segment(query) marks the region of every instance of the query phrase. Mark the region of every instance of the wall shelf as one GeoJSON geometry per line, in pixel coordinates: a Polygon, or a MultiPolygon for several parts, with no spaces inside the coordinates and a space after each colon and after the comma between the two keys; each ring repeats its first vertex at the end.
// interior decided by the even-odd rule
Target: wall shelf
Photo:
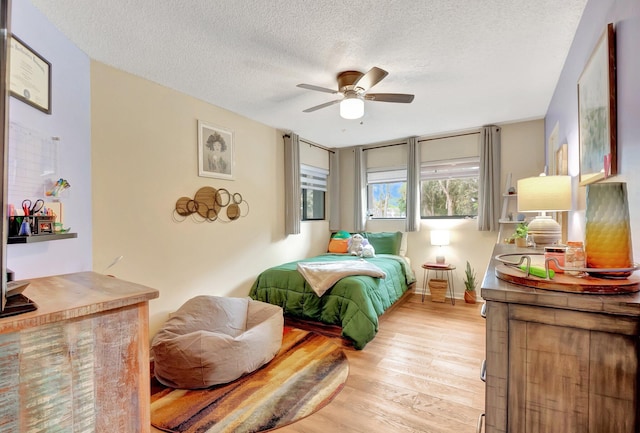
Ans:
{"type": "MultiPolygon", "coordinates": [[[[503,243],[504,229],[504,225],[517,224],[525,221],[519,221],[516,219],[508,219],[507,214],[508,214],[509,206],[511,199],[517,198],[517,194],[513,194],[503,193],[503,202],[502,206],[501,215],[498,221],[500,225],[498,234],[497,243],[503,243]]],[[[510,186],[510,174],[509,176],[508,183],[506,187],[507,191],[510,186]]]]}
{"type": "Polygon", "coordinates": [[[7,244],[20,244],[40,242],[49,241],[60,240],[64,239],[77,238],[77,233],[61,233],[59,234],[33,235],[31,236],[12,236],[8,237],[7,244]]]}

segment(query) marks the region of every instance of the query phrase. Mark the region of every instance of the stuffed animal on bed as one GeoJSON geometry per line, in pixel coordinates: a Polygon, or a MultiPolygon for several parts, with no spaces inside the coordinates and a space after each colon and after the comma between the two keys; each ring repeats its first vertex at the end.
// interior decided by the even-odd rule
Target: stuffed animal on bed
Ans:
{"type": "Polygon", "coordinates": [[[375,255],[375,251],[373,245],[371,245],[366,239],[364,240],[368,243],[367,244],[363,246],[361,257],[368,258],[374,257],[375,255]]]}
{"type": "Polygon", "coordinates": [[[348,253],[355,256],[362,257],[374,257],[375,253],[373,246],[360,234],[354,234],[350,239],[348,253]]]}

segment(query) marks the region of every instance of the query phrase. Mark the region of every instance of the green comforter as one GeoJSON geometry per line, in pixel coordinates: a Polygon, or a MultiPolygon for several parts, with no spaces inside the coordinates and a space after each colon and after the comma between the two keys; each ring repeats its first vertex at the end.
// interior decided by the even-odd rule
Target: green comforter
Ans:
{"type": "MultiPolygon", "coordinates": [[[[378,329],[378,317],[405,293],[411,283],[415,282],[415,277],[407,261],[401,256],[380,254],[375,257],[364,259],[377,266],[385,272],[387,278],[376,278],[368,276],[349,276],[341,279],[320,298],[315,293],[297,270],[297,261],[284,264],[271,268],[261,273],[251,288],[250,298],[281,306],[285,314],[303,319],[309,319],[342,327],[342,335],[352,340],[356,349],[361,349],[373,339],[378,329]]],[[[301,261],[310,262],[345,260],[361,260],[357,257],[341,254],[325,254],[301,261]]]]}

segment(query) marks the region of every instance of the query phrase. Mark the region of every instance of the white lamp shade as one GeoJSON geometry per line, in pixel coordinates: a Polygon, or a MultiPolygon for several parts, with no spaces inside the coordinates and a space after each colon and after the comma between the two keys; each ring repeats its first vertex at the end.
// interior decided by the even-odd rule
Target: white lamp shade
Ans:
{"type": "Polygon", "coordinates": [[[449,245],[450,241],[449,234],[449,230],[432,230],[430,235],[431,245],[438,246],[449,245]]]}
{"type": "Polygon", "coordinates": [[[357,96],[347,95],[340,103],[340,116],[345,119],[356,119],[361,118],[364,114],[364,100],[357,96]]]}
{"type": "Polygon", "coordinates": [[[519,212],[535,212],[558,211],[566,211],[571,210],[571,176],[537,176],[518,180],[517,185],[517,207],[519,212]]]}

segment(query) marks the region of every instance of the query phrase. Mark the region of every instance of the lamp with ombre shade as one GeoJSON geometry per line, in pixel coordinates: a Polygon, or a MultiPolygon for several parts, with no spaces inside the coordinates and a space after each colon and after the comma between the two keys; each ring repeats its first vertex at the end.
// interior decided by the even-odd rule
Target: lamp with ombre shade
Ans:
{"type": "Polygon", "coordinates": [[[547,216],[546,212],[570,211],[572,205],[571,188],[571,176],[548,176],[542,175],[537,177],[524,178],[517,181],[517,204],[518,212],[538,212],[542,214],[535,217],[528,225],[528,233],[537,247],[554,244],[561,240],[561,226],[551,216],[547,216]]]}

